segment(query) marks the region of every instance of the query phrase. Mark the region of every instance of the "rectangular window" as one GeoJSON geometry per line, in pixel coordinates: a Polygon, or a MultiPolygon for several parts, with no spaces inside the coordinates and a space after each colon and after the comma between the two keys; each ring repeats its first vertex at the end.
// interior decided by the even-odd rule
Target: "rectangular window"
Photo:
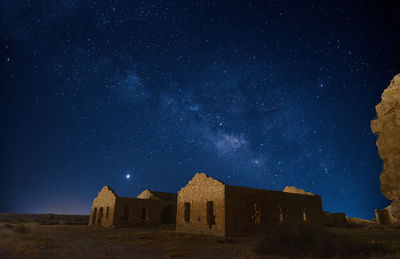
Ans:
{"type": "Polygon", "coordinates": [[[184,204],[184,220],[185,222],[189,222],[190,220],[190,203],[186,202],[184,204]]]}
{"type": "Polygon", "coordinates": [[[142,208],[141,211],[141,220],[147,220],[148,218],[148,208],[142,208]]]}
{"type": "Polygon", "coordinates": [[[108,219],[109,215],[109,206],[107,206],[106,213],[106,219],[108,219]]]}
{"type": "Polygon", "coordinates": [[[280,218],[279,216],[280,224],[286,223],[285,222],[287,218],[287,212],[286,208],[280,208],[280,218]]]}
{"type": "Polygon", "coordinates": [[[253,203],[252,218],[252,222],[255,224],[260,224],[261,220],[261,211],[259,207],[258,203],[254,202],[256,203],[253,203]]]}
{"type": "Polygon", "coordinates": [[[213,226],[211,225],[215,225],[215,219],[214,210],[213,201],[207,201],[207,222],[209,226],[210,229],[213,226]]]}
{"type": "Polygon", "coordinates": [[[303,221],[305,221],[305,222],[309,220],[309,216],[308,209],[306,206],[303,211],[303,221]]]}
{"type": "Polygon", "coordinates": [[[97,212],[97,208],[95,207],[93,211],[92,218],[92,225],[95,225],[96,223],[97,212]]]}
{"type": "Polygon", "coordinates": [[[128,220],[129,214],[129,209],[126,205],[124,208],[123,206],[122,217],[121,215],[121,220],[128,220]]]}

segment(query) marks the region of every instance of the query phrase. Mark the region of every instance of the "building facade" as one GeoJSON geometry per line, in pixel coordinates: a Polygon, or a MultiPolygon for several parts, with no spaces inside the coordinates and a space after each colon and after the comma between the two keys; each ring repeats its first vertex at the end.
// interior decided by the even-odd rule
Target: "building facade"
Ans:
{"type": "Polygon", "coordinates": [[[129,227],[143,225],[147,225],[170,224],[175,223],[176,213],[176,194],[169,193],[155,192],[148,190],[143,191],[137,198],[120,197],[108,186],[104,186],[93,201],[89,224],[91,226],[97,225],[111,227],[111,226],[122,227],[129,227]]]}
{"type": "Polygon", "coordinates": [[[324,215],[322,209],[322,202],[320,196],[313,194],[305,194],[274,191],[226,185],[222,182],[212,178],[203,173],[197,173],[189,183],[178,192],[176,220],[176,232],[204,234],[209,234],[226,237],[237,236],[254,233],[263,233],[280,225],[293,226],[304,224],[323,224],[324,215]]]}
{"type": "Polygon", "coordinates": [[[344,227],[348,224],[347,219],[347,217],[345,213],[336,213],[324,212],[324,225],[328,226],[337,227],[344,227]]]}

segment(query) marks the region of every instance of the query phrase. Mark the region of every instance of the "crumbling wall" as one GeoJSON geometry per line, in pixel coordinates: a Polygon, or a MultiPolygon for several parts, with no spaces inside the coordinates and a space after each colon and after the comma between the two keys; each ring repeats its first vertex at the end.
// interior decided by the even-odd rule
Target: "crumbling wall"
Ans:
{"type": "Polygon", "coordinates": [[[137,198],[144,199],[159,199],[151,190],[147,189],[143,190],[145,191],[141,191],[143,192],[137,196],[137,198]]]}
{"type": "Polygon", "coordinates": [[[89,225],[93,225],[127,227],[142,225],[175,224],[176,212],[176,194],[153,192],[159,194],[157,199],[149,193],[143,196],[148,199],[120,197],[108,186],[105,185],[94,200],[92,206],[92,211],[90,216],[89,225]]]}
{"type": "Polygon", "coordinates": [[[393,222],[390,223],[400,222],[400,74],[397,74],[388,87],[384,91],[381,98],[381,102],[375,107],[377,114],[377,118],[371,122],[371,129],[378,137],[376,144],[377,144],[379,154],[383,162],[383,170],[380,177],[381,185],[381,191],[386,198],[392,201],[391,207],[388,211],[392,216],[388,218],[393,222]]]}
{"type": "Polygon", "coordinates": [[[176,231],[181,232],[203,234],[211,234],[221,236],[225,236],[225,186],[222,182],[215,180],[203,173],[197,173],[189,183],[178,192],[176,223],[176,231]]]}
{"type": "Polygon", "coordinates": [[[281,192],[234,186],[227,185],[204,174],[198,173],[187,185],[178,192],[176,227],[176,232],[182,232],[204,234],[210,234],[222,236],[239,236],[251,233],[264,233],[280,225],[294,226],[308,224],[316,224],[321,225],[323,222],[322,202],[320,196],[313,194],[302,194],[287,192],[281,192]]]}
{"type": "Polygon", "coordinates": [[[322,203],[321,198],[316,195],[308,195],[257,189],[226,185],[226,234],[228,236],[238,236],[250,233],[264,233],[280,225],[293,226],[307,224],[322,224],[323,220],[322,203]]]}
{"type": "Polygon", "coordinates": [[[343,227],[347,225],[347,218],[345,213],[336,213],[324,212],[324,224],[328,226],[343,227]]]}
{"type": "Polygon", "coordinates": [[[161,207],[161,224],[171,224],[175,223],[176,218],[177,204],[177,194],[172,193],[160,192],[152,191],[147,189],[137,196],[137,198],[142,199],[162,200],[164,202],[160,203],[161,207]]]}
{"type": "Polygon", "coordinates": [[[115,218],[114,223],[116,226],[127,227],[138,226],[142,225],[144,226],[157,225],[161,224],[161,215],[163,207],[168,206],[168,202],[160,201],[161,200],[141,199],[133,198],[119,197],[116,202],[115,211],[115,218]]]}
{"type": "Polygon", "coordinates": [[[389,206],[383,209],[376,209],[375,211],[376,219],[378,224],[387,225],[391,225],[400,223],[399,219],[394,217],[393,216],[391,210],[392,210],[392,206],[390,204],[389,206]]]}
{"type": "Polygon", "coordinates": [[[315,194],[310,192],[307,192],[303,189],[297,188],[293,186],[286,186],[283,191],[284,192],[295,193],[300,194],[304,194],[311,195],[315,196],[315,194]]]}
{"type": "Polygon", "coordinates": [[[118,197],[112,189],[108,186],[104,186],[98,194],[98,195],[93,201],[91,213],[89,221],[90,226],[96,225],[107,226],[111,226],[114,224],[115,208],[115,204],[118,197]]]}

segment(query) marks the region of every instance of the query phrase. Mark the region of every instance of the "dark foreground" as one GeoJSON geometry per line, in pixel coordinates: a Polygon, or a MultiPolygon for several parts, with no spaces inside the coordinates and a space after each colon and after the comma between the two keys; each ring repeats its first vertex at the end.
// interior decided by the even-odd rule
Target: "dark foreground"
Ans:
{"type": "Polygon", "coordinates": [[[319,257],[380,258],[400,258],[400,229],[384,229],[378,226],[364,225],[341,228],[331,228],[296,230],[281,230],[273,231],[264,237],[244,237],[225,240],[217,237],[174,233],[174,225],[165,225],[155,228],[129,228],[113,229],[87,226],[88,216],[41,215],[0,214],[0,258],[175,258],[285,258],[302,257],[306,258],[319,257]]]}

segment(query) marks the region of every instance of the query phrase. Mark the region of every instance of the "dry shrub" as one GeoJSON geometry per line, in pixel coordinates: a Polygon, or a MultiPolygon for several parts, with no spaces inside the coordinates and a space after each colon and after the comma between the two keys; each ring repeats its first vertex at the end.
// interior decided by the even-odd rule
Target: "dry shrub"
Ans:
{"type": "Polygon", "coordinates": [[[259,254],[272,254],[286,256],[304,256],[327,257],[344,257],[355,256],[366,257],[392,254],[394,251],[379,243],[373,243],[349,237],[341,236],[332,233],[321,227],[309,226],[301,226],[296,228],[283,227],[279,227],[275,229],[268,234],[259,243],[255,249],[255,252],[259,254]]]}
{"type": "Polygon", "coordinates": [[[24,224],[19,224],[15,225],[12,229],[14,232],[23,234],[27,233],[31,231],[31,228],[27,226],[24,224]]]}

